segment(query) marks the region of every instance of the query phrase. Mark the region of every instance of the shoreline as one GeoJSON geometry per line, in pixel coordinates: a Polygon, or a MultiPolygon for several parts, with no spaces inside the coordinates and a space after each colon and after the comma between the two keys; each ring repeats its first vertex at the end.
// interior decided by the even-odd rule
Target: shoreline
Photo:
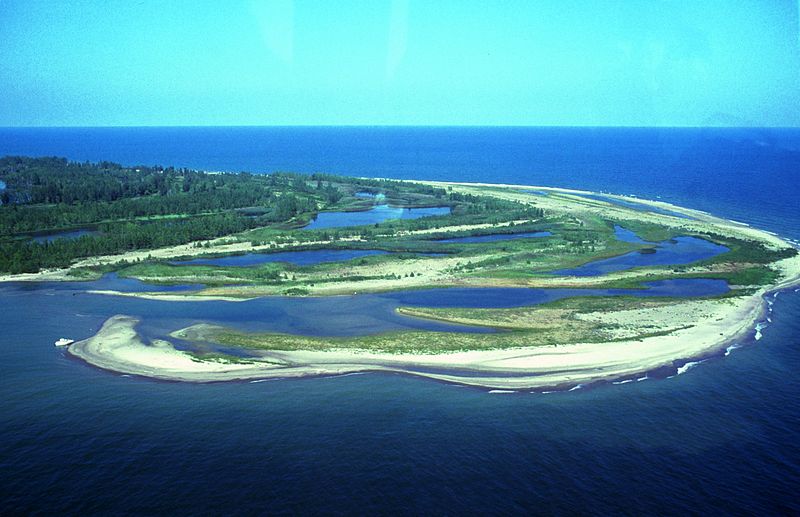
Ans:
{"type": "Polygon", "coordinates": [[[628,382],[664,368],[677,368],[716,356],[732,345],[747,339],[768,309],[767,297],[800,285],[800,278],[742,298],[720,323],[697,326],[669,335],[630,341],[504,349],[429,355],[386,354],[347,350],[318,352],[310,351],[274,352],[270,362],[256,360],[246,363],[225,363],[193,360],[189,353],[175,349],[169,342],[158,340],[146,346],[135,331],[136,319],[120,315],[110,318],[96,335],[68,346],[69,354],[101,369],[158,380],[200,383],[339,376],[347,374],[377,372],[398,373],[487,390],[530,391],[566,391],[601,383],[628,382]],[[612,353],[628,348],[629,355],[612,353]]]}
{"type": "MultiPolygon", "coordinates": [[[[767,296],[800,284],[800,255],[770,263],[780,274],[779,281],[749,294],[695,305],[699,315],[665,317],[663,313],[649,312],[644,316],[662,317],[676,329],[638,339],[629,339],[426,354],[377,352],[353,349],[269,351],[270,360],[206,360],[176,349],[167,341],[155,339],[151,345],[145,344],[135,330],[136,319],[122,315],[110,317],[94,337],[70,345],[68,353],[100,368],[138,376],[183,382],[211,382],[338,375],[374,371],[403,373],[451,383],[498,390],[563,390],[596,383],[624,381],[666,367],[673,368],[716,353],[749,336],[767,309],[767,296]]],[[[642,213],[642,220],[672,218],[669,224],[689,228],[714,228],[741,238],[779,247],[797,246],[770,232],[694,210],[659,201],[604,194],[610,197],[634,201],[642,205],[668,209],[693,217],[689,221],[673,216],[664,216],[627,208],[622,211],[626,219],[642,213]]],[[[130,293],[110,291],[92,291],[98,294],[133,296],[171,301],[210,300],[241,301],[246,298],[224,296],[221,291],[214,296],[168,292],[130,293]]],[[[530,189],[567,194],[597,194],[589,191],[520,185],[419,181],[424,184],[470,188],[530,189]]],[[[68,270],[25,275],[29,281],[48,280],[68,270]]],[[[185,254],[190,244],[159,250],[159,256],[175,253],[185,254]]],[[[600,312],[613,322],[630,315],[611,312],[600,312]]],[[[563,207],[570,200],[549,198],[552,207],[563,207]]],[[[594,204],[578,207],[591,211],[604,211],[605,207],[594,204]]],[[[248,242],[223,245],[226,250],[246,245],[252,251],[248,242]]],[[[114,257],[101,257],[79,262],[102,261],[114,257]]],[[[508,196],[526,195],[513,191],[501,193],[508,196]]],[[[608,208],[619,218],[620,210],[608,208]]],[[[1,277],[0,281],[19,280],[1,277]]],[[[255,297],[262,295],[254,288],[255,297]]]]}

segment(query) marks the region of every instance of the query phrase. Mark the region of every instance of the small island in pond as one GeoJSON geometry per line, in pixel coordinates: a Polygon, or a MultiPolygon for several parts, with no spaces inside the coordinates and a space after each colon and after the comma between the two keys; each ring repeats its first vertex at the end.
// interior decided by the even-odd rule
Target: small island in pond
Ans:
{"type": "Polygon", "coordinates": [[[561,389],[601,381],[623,381],[663,367],[674,368],[752,336],[767,294],[800,284],[800,258],[795,245],[769,232],[668,203],[582,191],[534,186],[387,180],[329,175],[214,173],[163,167],[126,167],[111,163],[73,163],[57,158],[0,158],[0,178],[4,185],[0,215],[0,269],[3,281],[86,281],[86,292],[178,304],[202,301],[244,302],[265,297],[307,300],[310,311],[321,297],[341,297],[344,312],[350,300],[387,292],[395,296],[394,313],[410,325],[400,330],[325,335],[324,328],[306,333],[266,332],[198,321],[153,339],[140,335],[138,318],[123,314],[109,318],[95,336],[69,345],[68,353],[102,369],[160,379],[198,382],[328,375],[367,371],[402,372],[451,382],[498,389],[561,389]]]}

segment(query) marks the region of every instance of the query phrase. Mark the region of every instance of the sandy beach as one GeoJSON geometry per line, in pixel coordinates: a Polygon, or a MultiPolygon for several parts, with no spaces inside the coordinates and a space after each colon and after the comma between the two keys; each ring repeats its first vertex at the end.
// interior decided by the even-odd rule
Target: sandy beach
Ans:
{"type": "MultiPolygon", "coordinates": [[[[136,319],[121,315],[112,317],[95,336],[70,346],[69,353],[101,368],[124,373],[169,380],[199,382],[341,374],[362,371],[393,371],[486,388],[515,390],[564,388],[596,382],[631,378],[665,366],[676,366],[692,359],[714,353],[737,341],[748,340],[765,309],[765,297],[771,293],[800,283],[800,257],[795,256],[771,264],[781,277],[774,283],[746,296],[684,302],[681,310],[655,308],[581,315],[584,319],[624,323],[635,327],[669,329],[665,334],[636,340],[623,339],[600,343],[583,343],[434,354],[395,354],[348,350],[269,352],[269,361],[254,359],[243,363],[201,359],[174,348],[169,342],[161,340],[146,345],[136,332],[136,319]]],[[[779,248],[791,245],[778,236],[746,225],[662,202],[615,196],[622,199],[687,215],[690,219],[618,208],[602,201],[591,200],[579,209],[605,213],[611,210],[619,217],[637,217],[693,231],[713,230],[739,238],[754,240],[779,248]]],[[[222,287],[202,294],[97,292],[103,294],[124,295],[174,301],[217,299],[233,301],[271,293],[254,288],[242,288],[233,297],[222,287]]],[[[500,196],[511,198],[528,195],[517,190],[532,189],[570,195],[586,195],[592,192],[519,185],[466,184],[426,182],[433,185],[463,188],[467,191],[478,188],[497,188],[500,196]]],[[[599,277],[540,279],[528,287],[584,287],[604,280],[599,277]]],[[[575,210],[575,201],[547,196],[535,198],[538,206],[557,211],[575,210]]],[[[157,251],[152,254],[163,258],[191,255],[198,249],[187,245],[157,251]]],[[[249,243],[221,244],[214,251],[252,251],[249,243]]],[[[386,285],[371,285],[361,282],[360,292],[385,289],[386,285]]],[[[28,276],[26,280],[53,279],[54,272],[28,276]]],[[[102,257],[84,262],[108,263],[112,258],[102,257]]],[[[423,275],[416,283],[428,283],[433,277],[423,275]]],[[[604,277],[624,277],[624,271],[604,277]]]]}
{"type": "MultiPolygon", "coordinates": [[[[256,360],[246,364],[231,364],[197,359],[185,352],[177,350],[167,341],[157,341],[148,346],[135,332],[135,318],[120,315],[110,318],[95,336],[69,346],[69,353],[98,367],[118,372],[174,381],[203,382],[330,375],[366,371],[392,371],[427,377],[443,381],[494,389],[528,390],[563,389],[595,382],[632,378],[664,366],[673,366],[720,351],[732,343],[749,339],[756,323],[762,317],[769,292],[765,290],[751,296],[732,299],[696,302],[702,314],[692,326],[666,335],[637,340],[464,352],[429,355],[371,353],[352,350],[271,352],[269,364],[256,360]]],[[[637,317],[658,317],[665,326],[683,324],[684,313],[676,313],[671,322],[663,311],[653,314],[658,309],[643,309],[637,317]]],[[[609,317],[631,318],[630,314],[613,314],[609,317]]]]}

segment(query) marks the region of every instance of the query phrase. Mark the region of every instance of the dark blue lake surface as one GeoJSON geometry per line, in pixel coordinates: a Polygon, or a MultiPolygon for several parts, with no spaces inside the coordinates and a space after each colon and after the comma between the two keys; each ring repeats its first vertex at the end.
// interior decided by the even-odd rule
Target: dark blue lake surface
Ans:
{"type": "Polygon", "coordinates": [[[526,238],[538,238],[552,236],[551,232],[544,231],[540,232],[530,232],[510,234],[497,234],[478,236],[454,238],[442,239],[437,240],[437,242],[446,243],[476,243],[512,240],[526,238]]]}
{"type": "MultiPolygon", "coordinates": [[[[256,383],[188,384],[155,382],[103,372],[67,357],[52,344],[59,337],[83,338],[93,334],[108,315],[119,312],[148,316],[147,334],[155,335],[180,321],[211,314],[244,320],[243,325],[282,325],[288,330],[319,313],[336,332],[361,332],[389,325],[407,328],[411,320],[373,310],[365,320],[352,313],[382,300],[388,310],[400,299],[345,297],[314,305],[190,305],[190,314],[179,314],[175,304],[81,294],[62,287],[0,285],[0,417],[0,500],[4,513],[154,513],[600,514],[797,514],[800,470],[800,293],[786,292],[775,298],[760,341],[743,340],[729,356],[708,360],[675,377],[563,393],[504,395],[396,375],[378,374],[256,383]]],[[[385,177],[488,181],[578,188],[657,198],[739,220],[800,239],[800,134],[797,130],[460,128],[172,128],[168,129],[0,129],[0,154],[63,155],[71,158],[199,167],[220,170],[302,170],[385,177]]]]}
{"type": "Polygon", "coordinates": [[[712,279],[676,279],[646,283],[647,289],[544,289],[504,288],[460,288],[432,289],[420,291],[402,291],[394,293],[388,293],[384,296],[396,300],[402,305],[433,307],[457,307],[498,308],[534,305],[569,297],[582,296],[591,296],[624,295],[641,297],[662,296],[711,296],[726,293],[729,289],[724,280],[712,279]]]}
{"type": "Polygon", "coordinates": [[[100,232],[95,230],[85,229],[80,229],[74,230],[67,231],[33,235],[30,240],[41,243],[50,242],[61,239],[68,239],[66,240],[75,239],[84,236],[98,235],[100,232]]]}
{"type": "Polygon", "coordinates": [[[255,253],[215,258],[202,258],[179,261],[171,261],[170,264],[185,265],[245,266],[252,266],[272,262],[286,262],[298,265],[310,265],[329,262],[344,261],[371,255],[386,254],[387,252],[379,250],[339,250],[324,249],[320,250],[312,250],[288,252],[266,253],[255,253]]]}
{"type": "Polygon", "coordinates": [[[379,205],[367,211],[347,212],[320,212],[314,220],[303,229],[319,229],[366,225],[378,223],[394,219],[415,219],[430,216],[450,214],[450,207],[412,208],[406,208],[392,207],[388,205],[379,205]]]}
{"type": "MultiPolygon", "coordinates": [[[[655,253],[636,251],[615,257],[590,262],[576,268],[556,270],[552,274],[567,276],[596,276],[612,272],[639,267],[665,265],[681,265],[708,259],[728,251],[729,248],[697,237],[679,236],[674,239],[658,243],[655,249],[655,253]]],[[[644,242],[633,233],[617,226],[615,233],[618,239],[628,242],[644,242]]]]}

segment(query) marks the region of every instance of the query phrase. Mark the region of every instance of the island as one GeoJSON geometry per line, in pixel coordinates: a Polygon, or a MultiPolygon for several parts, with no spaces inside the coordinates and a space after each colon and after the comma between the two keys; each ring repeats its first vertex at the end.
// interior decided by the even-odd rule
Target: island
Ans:
{"type": "Polygon", "coordinates": [[[0,160],[0,179],[5,183],[0,210],[0,281],[84,282],[88,294],[174,304],[222,302],[233,305],[259,299],[302,300],[300,310],[316,310],[319,299],[341,300],[342,316],[357,326],[359,301],[393,293],[395,318],[409,325],[378,332],[276,332],[201,321],[153,338],[140,334],[141,319],[129,314],[112,315],[94,336],[69,344],[67,353],[101,369],[170,381],[208,382],[346,374],[360,372],[396,372],[496,390],[563,390],[602,382],[628,382],[660,369],[678,369],[754,337],[771,295],[800,284],[798,245],[768,231],[668,203],[617,195],[540,186],[358,178],[326,174],[204,172],[182,168],[70,162],[59,158],[6,157],[0,160]]]}

